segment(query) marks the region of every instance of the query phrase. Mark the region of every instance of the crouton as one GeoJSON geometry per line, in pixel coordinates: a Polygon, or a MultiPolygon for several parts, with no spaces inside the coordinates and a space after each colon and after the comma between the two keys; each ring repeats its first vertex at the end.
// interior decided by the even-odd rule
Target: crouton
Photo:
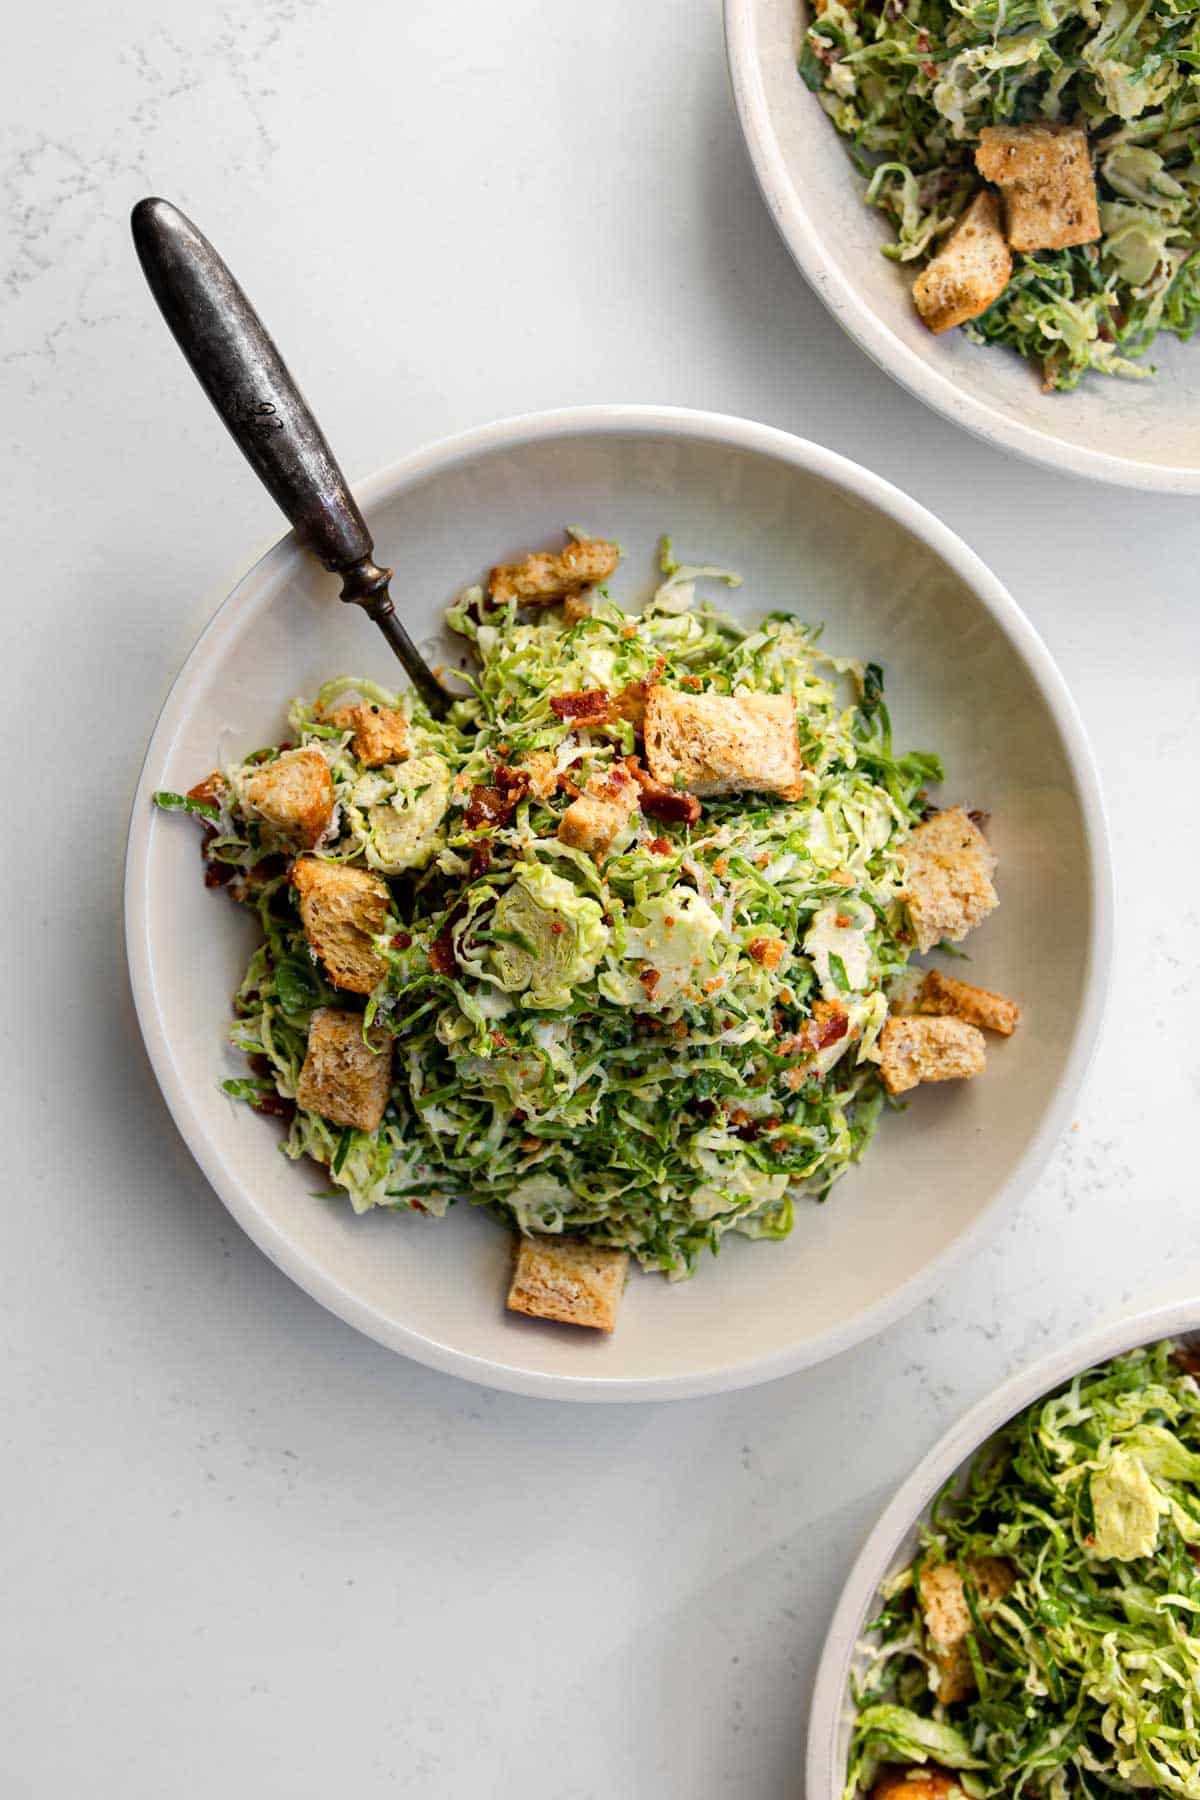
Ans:
{"type": "Polygon", "coordinates": [[[1083,127],[1039,122],[1027,124],[983,127],[974,160],[981,175],[1001,188],[1004,198],[1006,235],[1011,248],[1019,252],[1061,248],[1093,242],[1101,237],[1097,192],[1086,133],[1083,127]]]}
{"type": "Polygon", "coordinates": [[[297,861],[290,876],[299,896],[300,914],[307,943],[325,966],[331,981],[338,987],[359,994],[369,994],[388,971],[386,962],[378,955],[372,940],[385,929],[390,908],[390,893],[383,879],[364,870],[305,856],[297,861]]]}
{"type": "Polygon", "coordinates": [[[382,1120],[391,1088],[393,1038],[377,1026],[371,1030],[369,1043],[364,1042],[362,1014],[331,1008],[320,1008],[313,1012],[306,1054],[296,1090],[297,1105],[337,1125],[368,1131],[376,1131],[382,1120]]]}
{"type": "Polygon", "coordinates": [[[369,704],[340,707],[328,715],[328,722],[353,733],[351,747],[355,756],[367,767],[380,767],[397,762],[408,755],[408,725],[403,711],[369,704]]]}
{"type": "Polygon", "coordinates": [[[509,1311],[609,1332],[614,1329],[617,1309],[624,1287],[628,1262],[627,1251],[596,1247],[568,1238],[519,1238],[514,1270],[507,1301],[509,1311]]]}
{"type": "Polygon", "coordinates": [[[899,853],[904,875],[904,895],[918,951],[923,953],[943,939],[958,942],[998,905],[998,898],[991,878],[996,861],[983,835],[965,811],[955,808],[937,813],[914,829],[899,853]]]}
{"type": "Polygon", "coordinates": [[[882,1079],[889,1094],[897,1095],[913,1088],[920,1083],[973,1078],[985,1071],[985,1052],[983,1034],[973,1025],[953,1017],[892,1017],[886,1023],[880,1036],[882,1079]]]}
{"type": "Polygon", "coordinates": [[[605,857],[639,805],[639,786],[624,765],[616,765],[605,773],[592,777],[583,793],[573,800],[561,817],[557,833],[558,841],[592,855],[599,861],[605,857]]]}
{"type": "Polygon", "coordinates": [[[334,811],[334,792],[328,764],[318,750],[310,748],[288,750],[248,777],[244,784],[244,796],[249,806],[280,834],[306,848],[312,848],[327,830],[334,811]]]}
{"type": "Polygon", "coordinates": [[[892,1766],[881,1771],[871,1790],[870,1800],[965,1800],[965,1792],[951,1773],[932,1765],[908,1768],[892,1766]]]}
{"type": "MultiPolygon", "coordinates": [[[[919,1597],[938,1676],[937,1697],[943,1704],[952,1704],[969,1696],[975,1684],[967,1641],[973,1629],[961,1571],[953,1562],[923,1567],[919,1582],[919,1597]]],[[[1016,1580],[1011,1564],[997,1557],[971,1558],[967,1565],[977,1590],[981,1614],[1007,1595],[1016,1580]]]]}
{"type": "Polygon", "coordinates": [[[922,320],[937,335],[981,315],[1002,294],[1012,274],[1012,257],[1001,226],[999,202],[989,190],[982,190],[974,197],[945,243],[917,278],[911,291],[922,320]]]}
{"type": "Polygon", "coordinates": [[[528,791],[537,801],[545,802],[551,799],[557,789],[558,775],[555,756],[548,750],[535,750],[524,756],[518,766],[528,777],[528,791]]]}
{"type": "Polygon", "coordinates": [[[647,692],[644,728],[646,756],[652,778],[668,788],[680,787],[701,798],[743,791],[771,792],[787,800],[801,799],[806,787],[800,754],[795,701],[790,696],[758,693],[735,696],[706,693],[688,694],[656,684],[647,692]]]}
{"type": "Polygon", "coordinates": [[[556,603],[610,577],[618,565],[620,552],[616,544],[599,539],[570,542],[563,551],[530,553],[518,564],[494,567],[488,578],[488,592],[493,603],[499,605],[515,599],[522,605],[543,605],[556,603]]]}
{"type": "Polygon", "coordinates": [[[1021,1017],[1020,1008],[1015,1002],[995,993],[942,974],[936,970],[929,970],[917,995],[916,1009],[919,1014],[953,1016],[977,1026],[1007,1036],[1012,1035],[1021,1017]]]}

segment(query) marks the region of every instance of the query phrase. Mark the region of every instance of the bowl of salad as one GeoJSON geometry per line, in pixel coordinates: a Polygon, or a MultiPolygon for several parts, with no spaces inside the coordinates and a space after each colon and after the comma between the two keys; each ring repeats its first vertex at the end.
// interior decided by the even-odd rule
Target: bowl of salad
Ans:
{"type": "Polygon", "coordinates": [[[1060,676],[1014,602],[960,542],[896,490],[821,448],[739,420],[655,409],[604,408],[504,422],[418,454],[364,486],[363,505],[397,562],[411,626],[455,697],[444,717],[433,718],[289,538],[262,559],[219,609],[166,700],[135,801],[127,870],[127,938],[138,1015],[164,1096],[207,1177],[255,1241],[324,1304],[379,1340],[435,1366],[521,1391],[595,1400],[693,1394],[763,1379],[832,1354],[909,1307],[1033,1180],[1067,1114],[1097,1031],[1109,957],[1109,877],[1103,817],[1088,748],[1060,676]]]}
{"type": "Polygon", "coordinates": [[[1158,492],[1200,491],[1199,362],[1191,338],[1200,319],[1200,183],[1193,149],[1200,14],[1166,4],[995,5],[994,0],[866,0],[725,0],[726,38],[735,102],[761,191],[792,255],[822,300],[869,355],[920,399],[988,441],[1063,471],[1158,492]]]}
{"type": "Polygon", "coordinates": [[[1016,1376],[968,1413],[927,1456],[893,1499],[864,1546],[839,1603],[817,1675],[810,1724],[807,1791],[817,1800],[956,1800],[1019,1793],[1061,1796],[1146,1790],[1187,1796],[1200,1781],[1194,1702],[1200,1648],[1200,1343],[1195,1302],[1172,1304],[1110,1325],[1016,1376]]]}

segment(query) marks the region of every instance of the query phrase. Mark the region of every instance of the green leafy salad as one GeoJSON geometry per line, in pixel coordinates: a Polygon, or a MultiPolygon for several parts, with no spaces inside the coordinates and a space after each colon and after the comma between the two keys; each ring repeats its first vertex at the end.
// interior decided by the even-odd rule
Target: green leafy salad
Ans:
{"type": "Polygon", "coordinates": [[[646,1268],[686,1277],[730,1229],[758,1239],[786,1237],[799,1195],[821,1196],[865,1150],[885,1102],[877,1043],[888,1014],[887,988],[911,953],[897,851],[922,813],[924,784],[942,778],[936,757],[895,751],[879,668],[825,653],[814,628],[781,611],[748,628],[697,597],[736,576],[678,565],[665,544],[660,582],[641,614],[626,613],[602,591],[545,605],[470,588],[448,613],[471,664],[447,719],[362,679],[339,678],[290,708],[288,738],[159,803],[204,818],[207,877],[257,914],[263,932],[237,996],[233,1039],[251,1065],[226,1091],[287,1121],[286,1155],[315,1159],[360,1212],[375,1206],[440,1215],[456,1200],[492,1207],[525,1234],[557,1234],[631,1252],[646,1268]],[[802,777],[794,792],[719,792],[701,800],[650,777],[643,763],[646,693],[676,701],[740,695],[768,721],[781,716],[802,777]],[[355,1042],[341,1045],[321,1109],[304,1103],[309,1039],[350,1008],[355,1042]],[[363,1052],[392,1058],[375,1124],[355,1125],[363,1095],[333,1092],[363,1052]],[[608,821],[599,839],[586,838],[592,814],[608,821]]]}
{"type": "Polygon", "coordinates": [[[918,1559],[888,1582],[854,1694],[857,1709],[846,1795],[867,1791],[913,1800],[960,1791],[972,1796],[1091,1797],[1148,1790],[1194,1799],[1200,1792],[1200,1398],[1195,1354],[1165,1341],[1088,1370],[1014,1419],[976,1456],[966,1480],[944,1490],[923,1531],[918,1559]]]}
{"type": "Polygon", "coordinates": [[[1014,249],[1008,285],[963,329],[977,342],[1009,345],[1041,368],[1046,389],[1073,389],[1088,370],[1131,377],[1149,372],[1140,359],[1161,330],[1187,339],[1200,319],[1200,9],[1172,0],[845,0],[821,0],[803,39],[798,71],[850,145],[867,184],[866,201],[886,212],[896,235],[883,254],[915,267],[939,250],[980,184],[973,159],[984,128],[1077,124],[1084,129],[1095,172],[1100,230],[1060,248],[1014,249]]]}

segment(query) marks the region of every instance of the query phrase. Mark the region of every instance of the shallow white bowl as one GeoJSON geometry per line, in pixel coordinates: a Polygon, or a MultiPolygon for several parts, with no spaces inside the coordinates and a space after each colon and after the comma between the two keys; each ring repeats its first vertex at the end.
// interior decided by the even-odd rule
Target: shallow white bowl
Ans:
{"type": "Polygon", "coordinates": [[[802,29],[802,0],[725,0],[726,43],[735,103],[759,184],[772,216],[800,269],[840,323],[880,366],[926,403],[982,438],[1060,470],[1143,489],[1183,493],[1200,493],[1200,350],[1162,335],[1152,354],[1160,374],[1148,382],[1093,378],[1072,394],[1042,395],[1037,375],[1013,352],[973,345],[958,331],[935,337],[921,324],[910,299],[911,275],[879,254],[890,234],[880,213],[861,204],[862,185],[839,135],[795,70],[802,29]]]}
{"type": "Polygon", "coordinates": [[[397,672],[369,624],[335,600],[336,585],[286,538],[263,558],[223,604],[179,675],[153,736],[134,807],[127,871],[127,937],[135,997],[149,1053],[174,1119],[219,1195],[254,1240],[319,1301],[376,1339],[436,1367],[523,1392],[593,1400],[694,1395],[766,1379],[823,1358],[879,1329],[930,1291],[958,1255],[1032,1183],[1068,1116],[1099,1022],[1109,960],[1110,902],[1106,836],[1093,766],[1074,707],[1046,650],[1014,602],[959,539],[896,489],[824,449],[760,426],[695,412],[596,407],[499,423],[414,455],[365,484],[359,494],[382,553],[399,564],[394,589],[419,641],[435,633],[447,601],[497,559],[551,539],[569,522],[619,537],[626,552],[613,592],[631,606],[650,591],[658,534],[670,530],[680,552],[741,569],[746,584],[728,599],[754,614],[785,606],[826,624],[828,645],[884,662],[898,742],[942,751],[951,774],[946,796],[990,809],[1004,903],[972,941],[972,977],[1024,999],[1028,1016],[1017,1039],[994,1048],[986,1080],[917,1094],[908,1117],[887,1119],[872,1152],[825,1206],[805,1205],[786,1245],[735,1240],[685,1286],[634,1274],[612,1339],[511,1317],[503,1308],[511,1242],[490,1217],[464,1206],[440,1221],[380,1213],[356,1219],[348,1205],[313,1198],[314,1174],[277,1153],[278,1129],[222,1096],[217,1082],[242,1066],[225,1044],[230,1000],[254,938],[250,921],[202,887],[194,821],[154,814],[153,788],[185,789],[224,755],[279,738],[288,699],[340,671],[392,680],[397,672]]]}
{"type": "Polygon", "coordinates": [[[1164,1305],[1107,1325],[1018,1373],[967,1413],[935,1445],[896,1494],[870,1532],[843,1591],[828,1634],[814,1685],[808,1737],[806,1800],[842,1800],[854,1712],[848,1689],[855,1649],[877,1607],[880,1583],[910,1562],[917,1547],[919,1528],[946,1481],[965,1471],[979,1448],[1018,1413],[1081,1371],[1125,1351],[1200,1328],[1200,1302],[1191,1300],[1164,1305]]]}

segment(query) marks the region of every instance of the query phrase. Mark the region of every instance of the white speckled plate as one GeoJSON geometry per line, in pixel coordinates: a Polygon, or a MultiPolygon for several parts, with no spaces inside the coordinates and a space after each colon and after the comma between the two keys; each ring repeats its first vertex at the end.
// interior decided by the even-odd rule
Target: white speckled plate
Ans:
{"type": "Polygon", "coordinates": [[[759,184],[771,214],[800,269],[843,327],[880,366],[931,407],[984,439],[1060,470],[1143,489],[1194,494],[1200,491],[1200,346],[1180,344],[1165,334],[1153,347],[1158,379],[1141,381],[1094,378],[1071,394],[1042,395],[1036,373],[1007,350],[973,345],[957,330],[935,337],[922,325],[910,299],[911,275],[879,254],[889,234],[881,214],[861,204],[862,183],[837,132],[796,72],[803,0],[725,0],[726,43],[735,103],[759,184]]]}
{"type": "Polygon", "coordinates": [[[880,1584],[911,1561],[917,1548],[919,1528],[943,1485],[966,1470],[979,1448],[1009,1420],[1079,1372],[1133,1348],[1196,1330],[1200,1325],[1200,1301],[1173,1302],[1109,1324],[1016,1374],[959,1420],[928,1453],[894,1497],[868,1536],[848,1579],[829,1630],[815,1682],[810,1716],[807,1762],[806,1800],[842,1800],[854,1713],[848,1686],[856,1647],[877,1607],[880,1584]]]}
{"type": "Polygon", "coordinates": [[[569,522],[619,538],[626,552],[613,592],[633,605],[650,591],[658,535],[669,530],[680,552],[742,570],[746,584],[729,598],[752,614],[783,606],[825,623],[828,646],[884,662],[898,741],[942,751],[951,775],[946,797],[990,809],[1003,903],[972,940],[972,978],[1022,998],[1028,1017],[1016,1039],[993,1047],[986,1079],[917,1093],[906,1116],[887,1119],[869,1156],[824,1205],[802,1205],[793,1236],[782,1246],[736,1239],[688,1285],[633,1273],[612,1338],[512,1317],[504,1311],[510,1236],[486,1214],[460,1206],[443,1221],[383,1213],[356,1219],[348,1205],[313,1197],[314,1172],[279,1155],[277,1128],[223,1097],[217,1083],[241,1065],[226,1043],[230,1000],[254,937],[249,920],[203,887],[191,822],[152,811],[153,788],[186,789],[223,753],[243,752],[282,733],[286,702],[338,671],[395,679],[386,651],[365,620],[335,600],[336,584],[286,539],[264,557],[225,601],[187,661],[159,718],[135,800],[127,866],[127,940],[136,1003],[153,1066],[180,1129],[218,1194],[257,1243],[318,1300],[378,1340],[441,1369],[527,1393],[591,1400],[680,1397],[756,1382],[817,1361],[876,1331],[927,1294],[1034,1181],[1071,1109],[1099,1024],[1110,956],[1110,880],[1105,829],[1092,761],[1073,704],[1044,646],[1011,598],[962,542],[898,490],[824,449],[761,426],[705,414],[642,408],[594,408],[499,423],[414,455],[364,485],[359,494],[382,555],[399,566],[393,589],[419,641],[436,633],[445,603],[494,561],[551,539],[569,522]]]}

